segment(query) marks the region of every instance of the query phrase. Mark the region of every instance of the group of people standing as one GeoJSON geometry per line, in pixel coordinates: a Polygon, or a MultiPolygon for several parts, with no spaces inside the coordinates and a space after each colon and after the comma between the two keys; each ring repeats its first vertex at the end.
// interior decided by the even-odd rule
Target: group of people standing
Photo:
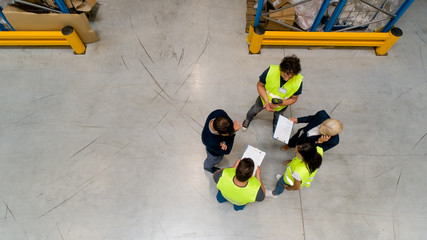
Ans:
{"type": "Polygon", "coordinates": [[[254,104],[248,111],[242,124],[237,121],[233,121],[224,110],[219,109],[212,112],[207,118],[202,133],[202,141],[206,148],[207,157],[204,162],[204,169],[212,173],[218,189],[217,199],[220,203],[228,201],[232,203],[236,211],[243,210],[247,203],[258,201],[263,201],[266,196],[275,198],[285,190],[298,190],[304,187],[309,187],[313,179],[322,163],[323,153],[339,143],[339,133],[343,130],[343,125],[339,120],[333,119],[323,110],[313,115],[297,118],[289,118],[295,123],[308,123],[305,127],[299,129],[290,139],[287,145],[283,146],[280,150],[286,151],[293,147],[296,155],[292,160],[285,161],[286,169],[284,173],[276,175],[277,182],[274,190],[265,189],[261,179],[261,171],[259,165],[253,175],[255,165],[251,158],[238,159],[232,168],[219,169],[216,165],[222,161],[224,155],[231,153],[235,137],[235,133],[241,129],[245,132],[253,118],[264,109],[273,113],[273,133],[276,127],[278,116],[283,114],[288,106],[295,103],[302,92],[303,84],[299,57],[292,55],[282,59],[280,65],[270,65],[261,75],[257,84],[258,96],[254,104]]]}

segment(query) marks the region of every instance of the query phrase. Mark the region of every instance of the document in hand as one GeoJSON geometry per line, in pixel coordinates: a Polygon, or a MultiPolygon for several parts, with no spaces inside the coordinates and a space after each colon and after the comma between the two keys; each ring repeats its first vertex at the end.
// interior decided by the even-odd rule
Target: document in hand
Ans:
{"type": "Polygon", "coordinates": [[[242,159],[245,158],[250,158],[253,160],[254,164],[254,170],[253,174],[254,176],[257,169],[258,166],[260,166],[264,158],[266,153],[250,145],[248,145],[242,157],[242,159]]]}
{"type": "Polygon", "coordinates": [[[288,144],[292,129],[293,125],[293,122],[287,118],[281,115],[279,115],[279,117],[277,121],[276,128],[273,135],[273,138],[288,144]]]}

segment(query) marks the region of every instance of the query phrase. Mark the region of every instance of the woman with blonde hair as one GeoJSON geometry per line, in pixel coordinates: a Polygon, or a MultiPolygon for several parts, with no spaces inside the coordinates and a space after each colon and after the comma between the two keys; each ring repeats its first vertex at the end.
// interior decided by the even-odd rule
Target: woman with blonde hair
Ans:
{"type": "Polygon", "coordinates": [[[297,118],[290,118],[295,124],[300,123],[307,123],[306,126],[298,130],[296,134],[290,138],[288,145],[284,145],[281,149],[283,151],[293,148],[300,142],[305,142],[309,140],[315,142],[316,146],[320,146],[324,152],[336,146],[339,142],[339,134],[343,129],[343,125],[339,120],[333,119],[327,114],[325,110],[322,110],[313,115],[297,118]]]}

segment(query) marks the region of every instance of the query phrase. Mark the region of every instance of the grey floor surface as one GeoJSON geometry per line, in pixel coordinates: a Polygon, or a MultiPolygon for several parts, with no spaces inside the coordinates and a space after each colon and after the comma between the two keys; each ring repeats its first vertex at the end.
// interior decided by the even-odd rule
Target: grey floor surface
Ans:
{"type": "MultiPolygon", "coordinates": [[[[92,25],[102,41],[88,45],[86,56],[75,56],[70,48],[4,47],[0,49],[0,238],[8,240],[101,239],[328,239],[427,239],[427,186],[425,177],[427,170],[427,76],[427,0],[416,0],[397,24],[405,33],[385,57],[376,56],[372,48],[338,49],[308,49],[304,47],[263,47],[260,55],[249,55],[244,33],[246,1],[173,0],[169,1],[129,0],[114,1],[102,0],[98,14],[92,25]],[[229,203],[220,204],[215,200],[216,188],[210,174],[203,171],[202,165],[206,154],[200,139],[202,127],[208,114],[218,108],[225,109],[233,119],[242,121],[257,95],[256,86],[259,75],[271,64],[278,64],[283,57],[294,53],[301,58],[304,78],[304,90],[297,103],[290,107],[284,115],[291,117],[305,116],[323,109],[344,123],[340,145],[325,153],[323,163],[311,187],[300,191],[287,192],[278,198],[248,205],[244,211],[235,212],[229,203]]],[[[284,172],[283,161],[293,157],[292,152],[280,152],[281,143],[271,137],[271,113],[261,112],[246,132],[238,132],[232,152],[224,158],[221,167],[231,166],[242,154],[248,143],[267,152],[262,168],[262,180],[269,189],[275,184],[275,174],[284,172]]]]}

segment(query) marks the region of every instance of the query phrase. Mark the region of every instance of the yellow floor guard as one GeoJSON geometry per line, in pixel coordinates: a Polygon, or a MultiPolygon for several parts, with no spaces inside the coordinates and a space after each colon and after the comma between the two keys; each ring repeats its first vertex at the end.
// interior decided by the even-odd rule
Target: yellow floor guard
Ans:
{"type": "Polygon", "coordinates": [[[11,45],[16,46],[21,45],[30,46],[50,46],[67,45],[71,46],[76,54],[81,54],[85,53],[86,48],[85,46],[75,31],[72,27],[67,26],[62,29],[62,31],[0,31],[0,45],[11,45]]]}
{"type": "Polygon", "coordinates": [[[254,28],[250,25],[249,33],[247,37],[247,41],[249,44],[249,49],[250,53],[259,53],[262,45],[286,45],[309,46],[352,46],[375,47],[377,55],[386,55],[388,51],[400,37],[402,35],[402,31],[398,28],[392,28],[388,33],[373,32],[369,33],[361,32],[308,32],[286,31],[266,31],[261,27],[254,28]]]}

